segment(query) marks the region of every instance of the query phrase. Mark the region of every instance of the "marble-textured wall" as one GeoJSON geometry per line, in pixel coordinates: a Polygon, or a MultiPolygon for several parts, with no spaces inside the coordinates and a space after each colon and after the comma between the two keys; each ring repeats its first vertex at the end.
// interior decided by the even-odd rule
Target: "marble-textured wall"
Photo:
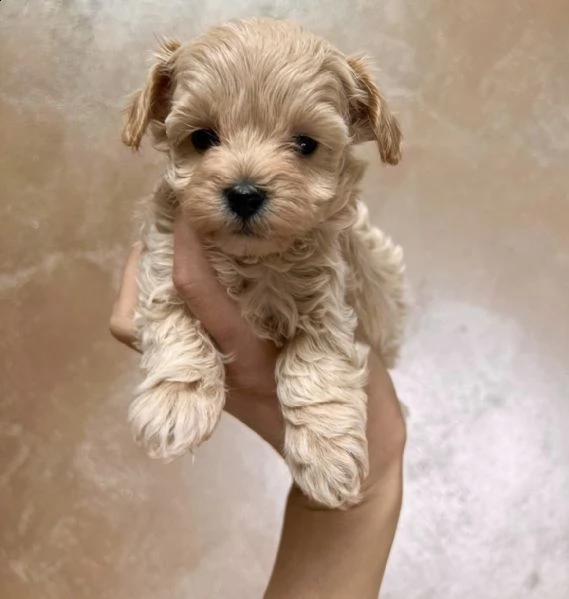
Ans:
{"type": "Polygon", "coordinates": [[[192,463],[189,458],[166,466],[148,460],[130,439],[125,412],[137,374],[136,357],[110,339],[106,323],[132,233],[133,204],[151,189],[161,162],[147,145],[137,157],[118,144],[122,97],[143,82],[155,33],[189,38],[208,25],[236,16],[259,14],[295,18],[349,51],[364,50],[376,60],[382,87],[400,117],[407,137],[407,157],[397,169],[380,168],[373,146],[362,149],[371,162],[364,190],[375,219],[405,247],[416,305],[403,360],[394,375],[402,399],[410,408],[405,504],[383,591],[384,599],[565,599],[569,598],[569,7],[567,0],[429,0],[213,1],[6,0],[0,4],[0,589],[1,599],[239,599],[259,597],[272,562],[289,474],[273,453],[229,417],[192,463]]]}

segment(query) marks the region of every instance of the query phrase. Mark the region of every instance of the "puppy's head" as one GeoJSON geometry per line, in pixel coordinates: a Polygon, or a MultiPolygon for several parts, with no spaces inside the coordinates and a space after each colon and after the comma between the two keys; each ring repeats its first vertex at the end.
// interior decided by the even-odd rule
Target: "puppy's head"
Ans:
{"type": "Polygon", "coordinates": [[[353,187],[361,175],[361,169],[349,154],[352,144],[375,139],[383,162],[395,165],[400,160],[401,132],[362,59],[347,58],[328,43],[291,22],[257,19],[231,23],[211,30],[190,44],[163,41],[145,88],[136,94],[129,105],[123,139],[126,144],[137,149],[149,124],[156,142],[167,148],[170,160],[166,177],[178,196],[183,211],[197,232],[229,253],[258,255],[283,250],[305,233],[339,217],[353,201],[353,187]]]}

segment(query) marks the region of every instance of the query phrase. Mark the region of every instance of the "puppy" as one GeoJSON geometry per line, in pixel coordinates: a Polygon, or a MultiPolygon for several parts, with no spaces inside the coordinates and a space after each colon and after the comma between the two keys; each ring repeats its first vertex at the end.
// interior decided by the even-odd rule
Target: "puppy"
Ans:
{"type": "Polygon", "coordinates": [[[214,28],[191,43],[163,40],[144,88],[131,98],[122,140],[136,150],[149,126],[156,145],[168,154],[168,164],[143,233],[145,248],[140,267],[140,298],[137,322],[145,376],[129,411],[135,434],[152,456],[168,459],[193,451],[212,434],[224,406],[224,357],[176,294],[172,279],[174,217],[178,210],[203,241],[218,276],[259,338],[272,340],[281,349],[276,368],[277,392],[285,423],[284,455],[294,479],[305,494],[332,509],[357,503],[368,468],[366,433],[366,352],[359,351],[355,339],[361,337],[392,366],[401,342],[406,308],[401,250],[369,223],[367,209],[357,196],[365,165],[353,155],[353,144],[375,139],[383,163],[397,164],[401,156],[401,130],[362,59],[347,57],[325,41],[292,22],[251,18],[214,28]]]}

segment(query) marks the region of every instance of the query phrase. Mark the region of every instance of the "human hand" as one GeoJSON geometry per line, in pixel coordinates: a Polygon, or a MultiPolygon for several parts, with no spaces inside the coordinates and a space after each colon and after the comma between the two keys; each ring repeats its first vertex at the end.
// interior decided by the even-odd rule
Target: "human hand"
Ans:
{"type": "MultiPolygon", "coordinates": [[[[402,464],[405,441],[405,425],[390,376],[379,358],[372,354],[369,361],[370,372],[368,386],[368,441],[370,472],[362,490],[362,502],[346,511],[320,510],[293,485],[288,498],[277,558],[263,599],[341,599],[373,599],[377,597],[398,521],[402,495],[402,464]]],[[[183,223],[177,222],[174,235],[174,284],[191,312],[198,318],[223,352],[234,357],[226,366],[227,392],[226,410],[237,418],[282,453],[284,428],[277,397],[274,375],[277,349],[270,343],[257,339],[241,316],[238,308],[219,283],[196,236],[183,223]]],[[[130,347],[135,347],[136,337],[133,320],[138,294],[136,274],[142,247],[137,244],[130,254],[124,273],[121,288],[111,316],[110,329],[116,338],[130,347]]]]}
{"type": "MultiPolygon", "coordinates": [[[[226,367],[228,392],[225,409],[259,435],[281,454],[284,438],[284,427],[276,393],[274,374],[278,350],[269,342],[257,339],[241,316],[238,307],[218,281],[195,234],[181,221],[176,223],[174,234],[174,255],[173,278],[177,291],[190,310],[201,322],[223,353],[232,357],[226,367]]],[[[363,497],[373,494],[387,464],[402,453],[405,434],[404,422],[390,377],[380,359],[372,354],[370,358],[370,373],[368,387],[368,439],[370,459],[370,473],[363,490],[363,497]]],[[[133,320],[138,294],[136,272],[143,247],[134,245],[125,268],[120,291],[111,316],[110,327],[112,334],[120,341],[131,347],[135,346],[136,336],[133,320]]]]}

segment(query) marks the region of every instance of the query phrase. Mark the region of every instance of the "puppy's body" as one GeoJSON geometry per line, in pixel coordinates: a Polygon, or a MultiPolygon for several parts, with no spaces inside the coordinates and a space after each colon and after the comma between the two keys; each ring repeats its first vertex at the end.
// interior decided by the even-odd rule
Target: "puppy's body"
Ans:
{"type": "Polygon", "coordinates": [[[224,405],[224,360],[206,333],[177,297],[172,281],[173,221],[178,208],[203,240],[219,278],[259,337],[270,339],[282,348],[276,370],[277,390],[285,422],[285,457],[295,480],[308,495],[332,508],[356,502],[367,470],[366,415],[366,356],[355,347],[358,331],[390,365],[395,359],[401,339],[405,307],[402,254],[380,231],[371,227],[365,206],[356,198],[364,167],[350,152],[353,141],[376,138],[384,162],[399,161],[400,130],[360,60],[345,58],[328,43],[289,22],[251,19],[216,28],[189,46],[166,42],[145,90],[136,96],[131,106],[124,140],[137,147],[146,126],[152,123],[155,139],[167,149],[170,161],[146,229],[140,280],[141,297],[138,321],[145,377],[130,412],[136,433],[154,455],[169,458],[195,448],[212,433],[224,405]]]}

